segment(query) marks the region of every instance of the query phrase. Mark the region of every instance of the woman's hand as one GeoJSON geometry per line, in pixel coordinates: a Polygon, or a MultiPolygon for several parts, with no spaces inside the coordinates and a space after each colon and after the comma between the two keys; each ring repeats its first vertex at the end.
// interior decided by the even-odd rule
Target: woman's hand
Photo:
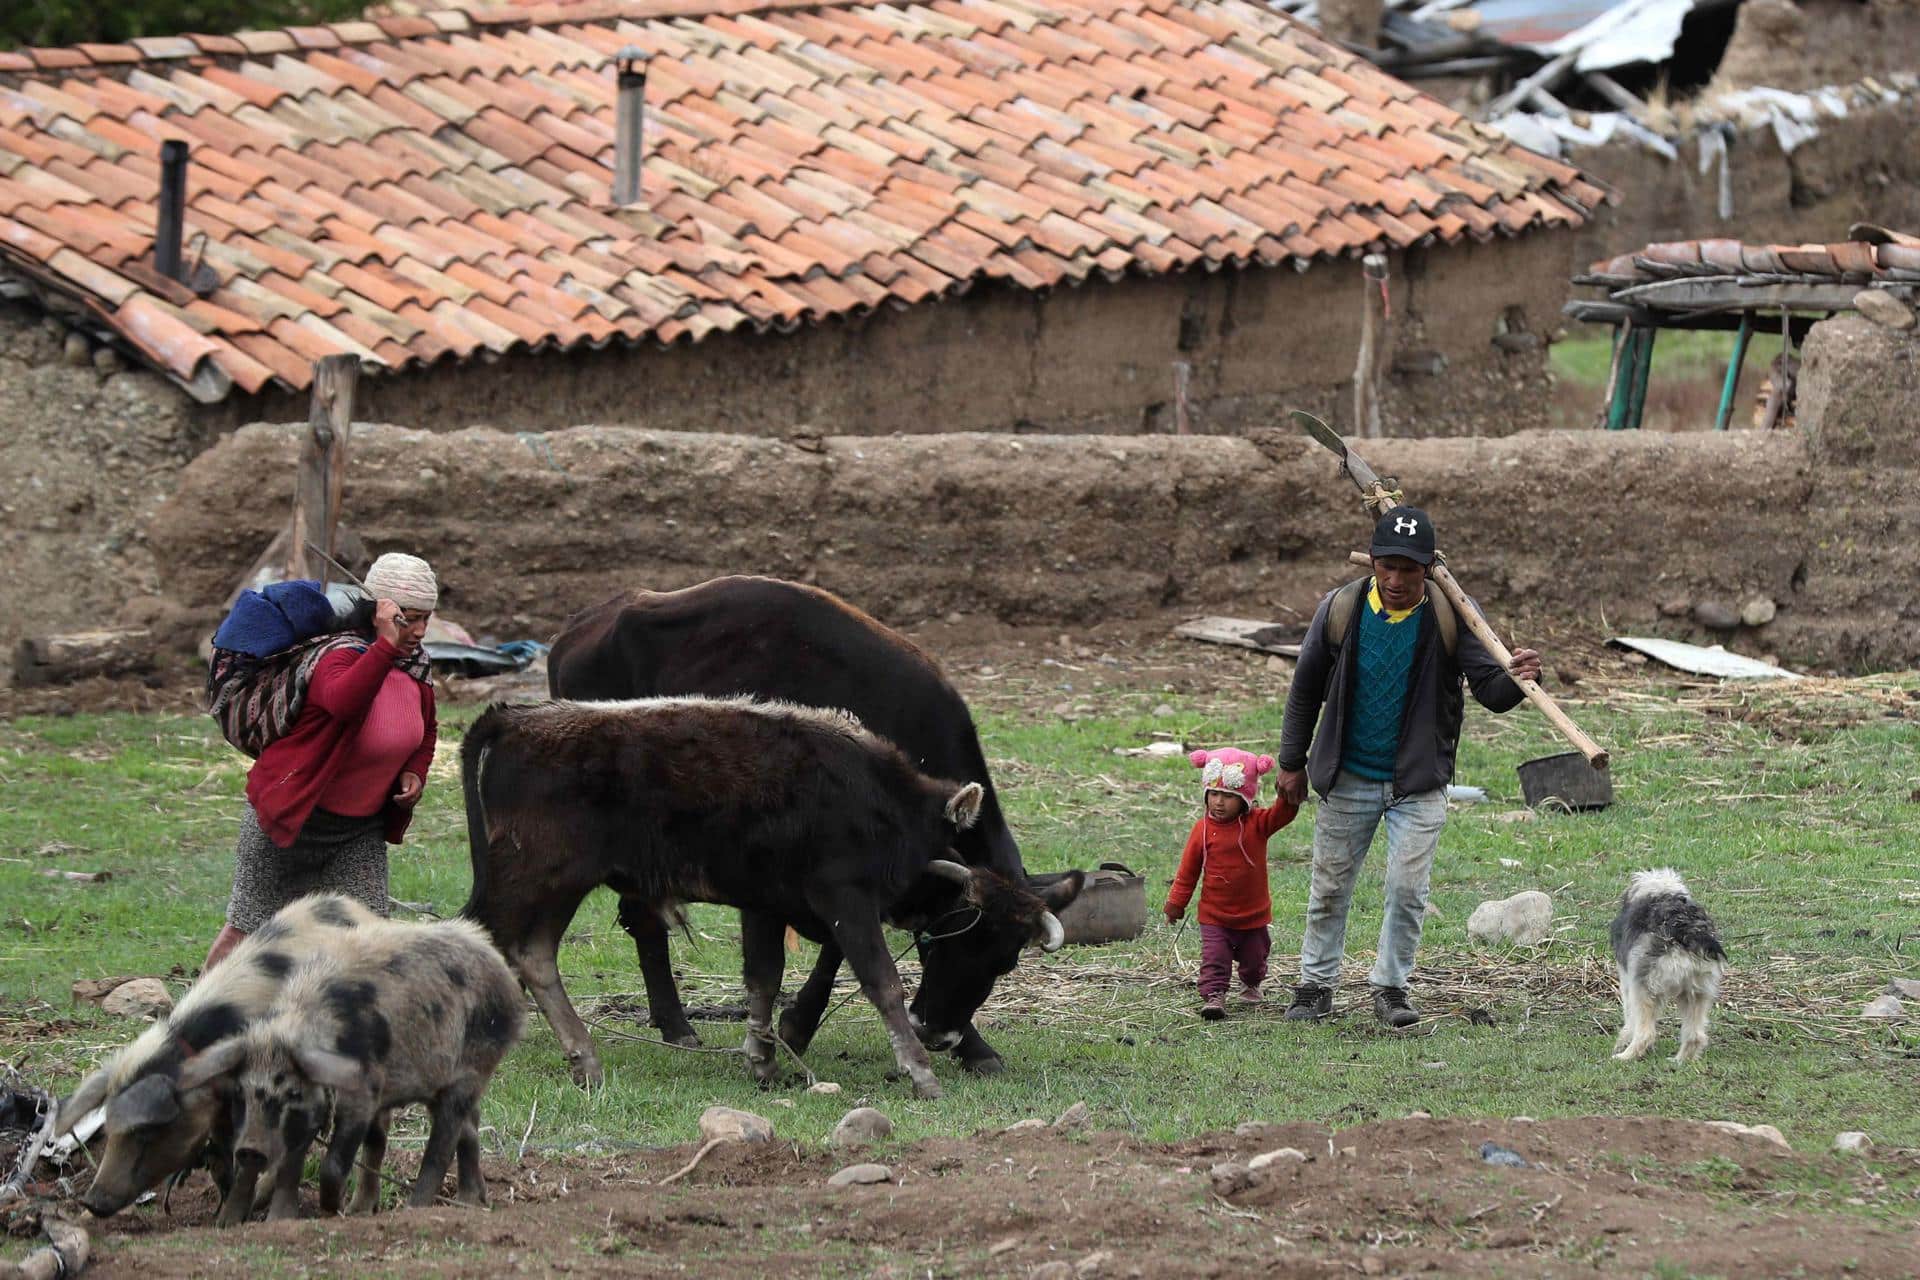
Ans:
{"type": "Polygon", "coordinates": [[[417,803],[424,789],[424,780],[418,775],[411,772],[403,772],[399,775],[398,789],[392,798],[394,802],[404,808],[411,808],[417,803]]]}
{"type": "Polygon", "coordinates": [[[373,620],[373,626],[377,638],[383,639],[396,648],[403,648],[404,629],[400,623],[404,613],[393,600],[381,599],[376,604],[373,620]]]}

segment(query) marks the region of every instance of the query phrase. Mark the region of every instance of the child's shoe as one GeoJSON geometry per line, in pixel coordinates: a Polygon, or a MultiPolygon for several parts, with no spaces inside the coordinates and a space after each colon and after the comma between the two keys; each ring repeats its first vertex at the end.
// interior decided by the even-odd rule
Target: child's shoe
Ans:
{"type": "Polygon", "coordinates": [[[1263,999],[1261,988],[1257,985],[1245,985],[1238,991],[1237,998],[1244,1003],[1250,1005],[1259,1005],[1263,999]]]}
{"type": "Polygon", "coordinates": [[[1223,994],[1216,994],[1205,998],[1199,1014],[1205,1020],[1214,1021],[1223,1020],[1226,1016],[1223,994]]]}

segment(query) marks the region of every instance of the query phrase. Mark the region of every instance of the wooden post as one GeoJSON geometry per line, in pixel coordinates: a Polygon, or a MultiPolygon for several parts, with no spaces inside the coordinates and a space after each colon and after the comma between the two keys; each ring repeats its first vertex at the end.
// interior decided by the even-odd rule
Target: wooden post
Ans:
{"type": "Polygon", "coordinates": [[[1384,255],[1369,253],[1363,259],[1363,306],[1360,342],[1354,375],[1354,433],[1361,438],[1379,438],[1381,434],[1378,388],[1380,353],[1385,344],[1382,337],[1385,319],[1388,261],[1384,255]]]}
{"type": "Polygon", "coordinates": [[[1190,434],[1190,425],[1188,395],[1191,366],[1187,361],[1173,361],[1174,390],[1175,434],[1184,436],[1190,434]]]}
{"type": "Polygon", "coordinates": [[[311,578],[327,585],[337,549],[336,540],[343,499],[346,456],[359,368],[358,357],[338,354],[315,361],[308,433],[303,440],[297,471],[292,524],[286,564],[288,579],[311,578]]]}
{"type": "MultiPolygon", "coordinates": [[[[1513,655],[1470,601],[1445,564],[1437,558],[1429,570],[1429,578],[1447,597],[1458,616],[1498,663],[1510,669],[1513,655]]],[[[1581,730],[1551,696],[1534,681],[1515,679],[1526,699],[1534,704],[1563,736],[1597,769],[1606,769],[1610,762],[1609,753],[1581,730]]],[[[1356,565],[1371,567],[1372,559],[1363,552],[1352,552],[1348,558],[1356,565]]]]}

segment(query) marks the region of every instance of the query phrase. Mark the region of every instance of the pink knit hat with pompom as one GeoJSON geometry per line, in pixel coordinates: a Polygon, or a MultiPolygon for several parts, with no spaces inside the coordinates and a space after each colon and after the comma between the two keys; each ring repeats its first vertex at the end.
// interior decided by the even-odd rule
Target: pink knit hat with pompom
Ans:
{"type": "Polygon", "coordinates": [[[1225,748],[1214,751],[1195,750],[1188,756],[1193,766],[1203,770],[1203,791],[1219,791],[1240,796],[1250,809],[1256,804],[1259,788],[1259,778],[1275,768],[1275,760],[1267,755],[1256,756],[1236,748],[1225,748]]]}

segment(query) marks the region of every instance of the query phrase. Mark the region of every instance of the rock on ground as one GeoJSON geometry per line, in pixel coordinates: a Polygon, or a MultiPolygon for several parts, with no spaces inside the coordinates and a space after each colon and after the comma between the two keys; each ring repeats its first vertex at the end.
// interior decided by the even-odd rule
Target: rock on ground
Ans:
{"type": "Polygon", "coordinates": [[[1887,1021],[1903,1021],[1906,1015],[1903,1002],[1897,995],[1883,994],[1867,1004],[1862,1012],[1862,1018],[1870,1020],[1887,1021]]]}
{"type": "Polygon", "coordinates": [[[1013,1123],[1001,1131],[1005,1134],[1019,1134],[1035,1132],[1046,1129],[1048,1125],[1048,1121],[1035,1117],[1031,1117],[1013,1123]]]}
{"type": "Polygon", "coordinates": [[[167,1014],[173,1008],[173,1000],[164,983],[156,978],[136,978],[118,985],[101,1000],[100,1006],[106,1013],[128,1017],[158,1017],[167,1014]]]}
{"type": "Polygon", "coordinates": [[[833,1187],[843,1187],[884,1183],[892,1181],[892,1175],[889,1167],[875,1163],[861,1163],[842,1168],[829,1178],[828,1184],[833,1187]]]}
{"type": "Polygon", "coordinates": [[[1895,978],[1889,981],[1884,993],[1905,999],[1915,999],[1920,1000],[1920,979],[1904,978],[1895,978]]]}
{"type": "Polygon", "coordinates": [[[1070,1129],[1082,1127],[1090,1120],[1090,1109],[1084,1101],[1077,1101],[1064,1111],[1053,1123],[1053,1127],[1059,1129],[1070,1129]]]}
{"type": "Polygon", "coordinates": [[[1832,1146],[1836,1152],[1849,1153],[1856,1153],[1864,1151],[1873,1144],[1866,1133],[1858,1131],[1846,1131],[1836,1135],[1832,1146]]]}
{"type": "Polygon", "coordinates": [[[827,1139],[828,1145],[845,1148],[867,1146],[880,1141],[891,1135],[894,1128],[890,1118],[873,1107],[859,1107],[848,1112],[838,1123],[827,1139]]]}
{"type": "Polygon", "coordinates": [[[835,1082],[825,1081],[819,1081],[809,1086],[807,1093],[818,1095],[831,1095],[841,1093],[841,1085],[835,1082]]]}
{"type": "Polygon", "coordinates": [[[775,1133],[771,1121],[754,1113],[717,1105],[707,1108],[701,1115],[699,1125],[703,1139],[709,1141],[733,1142],[737,1141],[758,1142],[771,1140],[775,1133]]]}
{"type": "Polygon", "coordinates": [[[1710,1126],[1734,1134],[1760,1138],[1770,1142],[1787,1151],[1793,1150],[1779,1129],[1769,1124],[1748,1125],[1737,1122],[1721,1120],[1704,1122],[1710,1126]]]}
{"type": "Polygon", "coordinates": [[[1482,943],[1510,942],[1516,945],[1535,945],[1548,938],[1553,915],[1551,898],[1545,892],[1529,889],[1506,899],[1482,902],[1470,916],[1467,927],[1470,937],[1482,943]]]}
{"type": "Polygon", "coordinates": [[[1226,1198],[1252,1187],[1259,1180],[1248,1165],[1235,1161],[1225,1161],[1213,1165],[1209,1171],[1210,1184],[1215,1195],[1226,1198]]]}
{"type": "Polygon", "coordinates": [[[1303,1151],[1289,1146],[1256,1155],[1249,1160],[1247,1166],[1251,1170],[1260,1170],[1276,1163],[1287,1162],[1304,1162],[1309,1158],[1303,1151]]]}

